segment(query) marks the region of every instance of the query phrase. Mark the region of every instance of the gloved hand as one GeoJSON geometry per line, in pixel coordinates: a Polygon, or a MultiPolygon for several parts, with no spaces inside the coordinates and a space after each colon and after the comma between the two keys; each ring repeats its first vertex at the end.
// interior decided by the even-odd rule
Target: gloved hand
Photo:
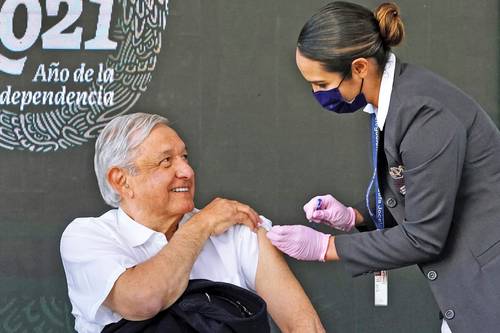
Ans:
{"type": "Polygon", "coordinates": [[[311,199],[303,208],[307,218],[310,222],[323,223],[339,230],[346,231],[350,231],[354,228],[356,216],[353,207],[346,207],[332,196],[328,194],[329,195],[317,196],[311,199]]]}
{"type": "Polygon", "coordinates": [[[273,226],[269,232],[267,232],[267,236],[275,247],[292,257],[301,260],[316,261],[325,261],[325,257],[328,247],[330,235],[319,232],[309,227],[301,225],[288,225],[284,226],[273,226]]]}

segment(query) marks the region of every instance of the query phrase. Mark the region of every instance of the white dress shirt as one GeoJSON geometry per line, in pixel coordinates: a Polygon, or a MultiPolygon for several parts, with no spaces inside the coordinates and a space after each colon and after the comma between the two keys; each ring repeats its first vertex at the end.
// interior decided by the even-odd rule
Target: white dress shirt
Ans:
{"type": "MultiPolygon", "coordinates": [[[[72,313],[75,317],[75,329],[81,333],[90,333],[101,332],[105,325],[119,321],[122,317],[102,304],[120,275],[127,269],[143,262],[157,254],[168,242],[164,234],[148,228],[134,221],[122,209],[114,209],[96,218],[78,218],[68,225],[62,236],[60,250],[67,281],[69,298],[72,304],[72,313]]],[[[190,279],[206,279],[231,283],[255,292],[255,279],[259,252],[257,235],[246,226],[238,225],[229,229],[222,235],[209,237],[195,262],[190,275],[190,279]]],[[[196,209],[182,217],[180,224],[187,222],[197,211],[196,209]]]]}
{"type": "Polygon", "coordinates": [[[389,53],[389,57],[384,69],[382,76],[381,84],[379,92],[378,104],[378,108],[371,104],[367,104],[363,110],[365,112],[370,114],[375,113],[376,115],[378,126],[381,131],[384,129],[385,122],[388,112],[391,95],[393,86],[395,70],[396,62],[396,58],[393,53],[389,53]]]}

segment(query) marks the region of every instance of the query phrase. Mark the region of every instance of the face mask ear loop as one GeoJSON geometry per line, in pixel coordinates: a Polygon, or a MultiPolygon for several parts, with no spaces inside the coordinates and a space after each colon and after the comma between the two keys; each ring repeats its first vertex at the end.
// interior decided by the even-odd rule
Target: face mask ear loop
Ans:
{"type": "MultiPolygon", "coordinates": [[[[362,82],[359,93],[358,94],[359,96],[362,92],[362,90],[364,82],[364,78],[363,77],[362,82]]],[[[348,103],[352,103],[356,98],[355,96],[351,101],[348,101],[348,103]]]]}
{"type": "Polygon", "coordinates": [[[348,74],[349,73],[345,73],[342,79],[338,85],[337,85],[336,89],[338,89],[339,88],[341,84],[347,76],[348,74]]]}
{"type": "Polygon", "coordinates": [[[358,95],[362,93],[362,90],[364,82],[364,78],[363,77],[362,82],[359,93],[358,94],[358,95]]]}

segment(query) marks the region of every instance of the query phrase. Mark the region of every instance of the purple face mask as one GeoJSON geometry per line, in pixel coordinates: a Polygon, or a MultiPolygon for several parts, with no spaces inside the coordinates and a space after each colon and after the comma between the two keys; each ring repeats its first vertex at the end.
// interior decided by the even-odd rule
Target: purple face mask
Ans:
{"type": "Polygon", "coordinates": [[[326,109],[340,114],[345,113],[350,113],[354,112],[367,105],[367,102],[364,95],[361,91],[363,86],[364,79],[363,78],[359,94],[355,97],[353,101],[349,102],[345,101],[341,94],[339,90],[340,85],[343,81],[345,77],[344,77],[337,87],[329,90],[313,92],[314,95],[317,101],[326,109]]]}

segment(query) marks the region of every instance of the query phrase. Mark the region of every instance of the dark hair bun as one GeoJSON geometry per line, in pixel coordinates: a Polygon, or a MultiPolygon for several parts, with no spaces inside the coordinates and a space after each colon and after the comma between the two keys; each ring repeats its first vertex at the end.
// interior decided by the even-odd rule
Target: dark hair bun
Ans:
{"type": "Polygon", "coordinates": [[[379,24],[380,33],[385,45],[388,47],[396,46],[400,44],[404,38],[405,33],[404,30],[404,26],[402,20],[400,16],[400,9],[396,4],[392,3],[382,3],[376,10],[374,14],[379,24]]]}

